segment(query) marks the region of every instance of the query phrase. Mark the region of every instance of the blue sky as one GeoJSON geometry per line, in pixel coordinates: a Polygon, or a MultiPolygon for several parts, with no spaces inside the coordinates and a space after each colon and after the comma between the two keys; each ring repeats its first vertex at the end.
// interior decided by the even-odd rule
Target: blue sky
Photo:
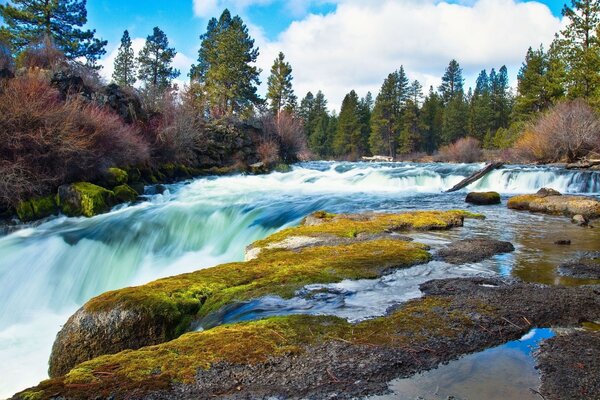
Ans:
{"type": "Polygon", "coordinates": [[[249,0],[88,0],[88,26],[96,29],[99,37],[109,40],[103,74],[110,79],[114,55],[124,29],[128,29],[138,50],[154,26],[158,26],[167,33],[172,46],[179,52],[175,64],[182,70],[181,85],[190,66],[196,60],[200,34],[204,33],[209,17],[218,17],[225,6],[243,18],[260,48],[259,65],[265,72],[262,77],[263,82],[277,52],[283,51],[294,69],[296,91],[300,97],[308,91],[324,90],[332,108],[337,108],[344,94],[353,88],[362,96],[368,91],[376,93],[386,75],[403,64],[411,79],[418,79],[426,87],[437,84],[449,60],[454,57],[462,64],[469,86],[481,69],[498,68],[506,63],[514,85],[519,66],[528,47],[549,43],[561,26],[560,13],[564,2],[559,0],[249,0]]]}

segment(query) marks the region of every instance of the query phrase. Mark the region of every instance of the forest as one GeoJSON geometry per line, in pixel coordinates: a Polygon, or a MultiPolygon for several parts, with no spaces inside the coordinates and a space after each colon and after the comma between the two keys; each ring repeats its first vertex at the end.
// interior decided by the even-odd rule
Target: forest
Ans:
{"type": "Polygon", "coordinates": [[[547,49],[540,45],[529,48],[518,74],[517,87],[511,88],[507,68],[499,65],[480,72],[474,88],[466,88],[460,61],[451,59],[438,87],[423,88],[421,83],[408,77],[402,65],[385,78],[378,93],[357,94],[353,89],[344,97],[339,112],[329,110],[326,97],[319,87],[299,98],[293,89],[293,69],[282,51],[273,62],[263,99],[259,94],[261,72],[255,64],[260,53],[243,20],[226,10],[219,17],[210,19],[205,33],[200,36],[197,64],[192,65],[184,88],[173,83],[182,74],[172,66],[177,50],[170,46],[166,33],[156,26],[147,37],[144,48],[136,55],[128,32],[124,30],[110,83],[100,78],[98,60],[106,54],[107,42],[97,37],[95,30],[83,29],[87,22],[86,1],[79,0],[57,2],[14,0],[0,7],[0,172],[5,178],[0,184],[0,203],[8,208],[27,198],[50,193],[63,183],[99,179],[108,168],[140,166],[155,168],[174,164],[187,168],[235,166],[238,170],[257,163],[268,166],[311,159],[357,160],[370,155],[388,156],[397,160],[471,162],[495,159],[510,162],[570,162],[597,157],[600,147],[600,124],[597,114],[600,104],[600,1],[574,1],[562,11],[568,23],[547,49]]]}

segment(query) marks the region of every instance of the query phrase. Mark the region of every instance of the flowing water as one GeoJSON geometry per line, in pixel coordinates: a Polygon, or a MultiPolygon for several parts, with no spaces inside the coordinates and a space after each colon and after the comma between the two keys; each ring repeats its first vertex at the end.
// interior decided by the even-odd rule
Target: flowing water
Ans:
{"type": "MultiPolygon", "coordinates": [[[[57,217],[36,226],[26,226],[0,238],[0,392],[1,399],[46,377],[47,362],[54,337],[69,315],[89,299],[102,292],[231,261],[242,260],[246,245],[283,227],[295,225],[308,213],[322,209],[333,212],[384,211],[469,208],[464,202],[464,192],[448,194],[442,192],[483,166],[479,164],[376,164],[315,162],[296,165],[290,173],[274,173],[262,176],[235,176],[204,178],[168,186],[167,193],[147,197],[143,203],[115,208],[112,212],[89,219],[57,217]]],[[[431,244],[434,249],[458,238],[473,236],[492,236],[513,242],[518,251],[476,264],[456,266],[435,262],[394,273],[381,279],[305,288],[296,298],[287,301],[270,297],[247,304],[224,317],[226,322],[290,313],[328,313],[355,320],[380,315],[392,304],[419,296],[418,284],[429,279],[478,274],[511,274],[528,281],[563,284],[578,284],[586,282],[558,277],[555,272],[556,264],[583,250],[600,250],[600,229],[575,228],[566,218],[541,216],[507,210],[505,206],[476,208],[488,216],[487,221],[469,221],[465,229],[414,235],[415,239],[431,244]],[[568,248],[553,246],[554,239],[573,239],[573,245],[568,248]],[[318,289],[318,295],[306,296],[318,289]]],[[[505,200],[510,194],[535,192],[542,187],[550,187],[565,193],[600,195],[600,172],[565,171],[551,167],[511,166],[495,171],[466,190],[494,190],[500,192],[505,200]]]]}

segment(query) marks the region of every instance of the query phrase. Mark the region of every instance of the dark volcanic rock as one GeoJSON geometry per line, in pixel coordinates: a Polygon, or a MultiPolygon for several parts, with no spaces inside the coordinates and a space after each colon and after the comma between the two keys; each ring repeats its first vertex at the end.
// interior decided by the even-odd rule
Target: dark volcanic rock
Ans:
{"type": "Polygon", "coordinates": [[[563,276],[567,276],[584,279],[600,279],[600,252],[592,252],[590,253],[586,253],[579,258],[562,264],[559,267],[559,274],[563,276]]]}
{"type": "Polygon", "coordinates": [[[472,192],[467,195],[465,202],[476,205],[489,205],[500,204],[501,200],[500,195],[496,192],[472,192]]]}
{"type": "Polygon", "coordinates": [[[511,252],[515,250],[514,246],[509,242],[483,238],[467,239],[453,242],[446,247],[440,250],[436,254],[436,258],[452,264],[460,264],[478,262],[497,254],[511,252]]]}
{"type": "Polygon", "coordinates": [[[542,343],[537,354],[538,367],[541,372],[542,383],[540,391],[546,399],[574,400],[587,399],[600,399],[600,332],[586,331],[588,332],[576,332],[566,335],[560,335],[549,339],[542,343]]]}
{"type": "Polygon", "coordinates": [[[558,240],[553,243],[557,245],[567,246],[572,244],[571,240],[565,239],[561,240],[558,240]]]}

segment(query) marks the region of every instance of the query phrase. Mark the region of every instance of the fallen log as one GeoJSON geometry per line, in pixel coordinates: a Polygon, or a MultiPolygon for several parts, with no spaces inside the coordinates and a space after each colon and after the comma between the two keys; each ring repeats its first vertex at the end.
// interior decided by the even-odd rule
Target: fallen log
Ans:
{"type": "Polygon", "coordinates": [[[484,177],[490,172],[501,167],[505,164],[501,162],[494,162],[487,165],[482,169],[478,171],[470,176],[466,178],[452,188],[446,191],[448,193],[458,191],[472,183],[476,182],[484,177]]]}

